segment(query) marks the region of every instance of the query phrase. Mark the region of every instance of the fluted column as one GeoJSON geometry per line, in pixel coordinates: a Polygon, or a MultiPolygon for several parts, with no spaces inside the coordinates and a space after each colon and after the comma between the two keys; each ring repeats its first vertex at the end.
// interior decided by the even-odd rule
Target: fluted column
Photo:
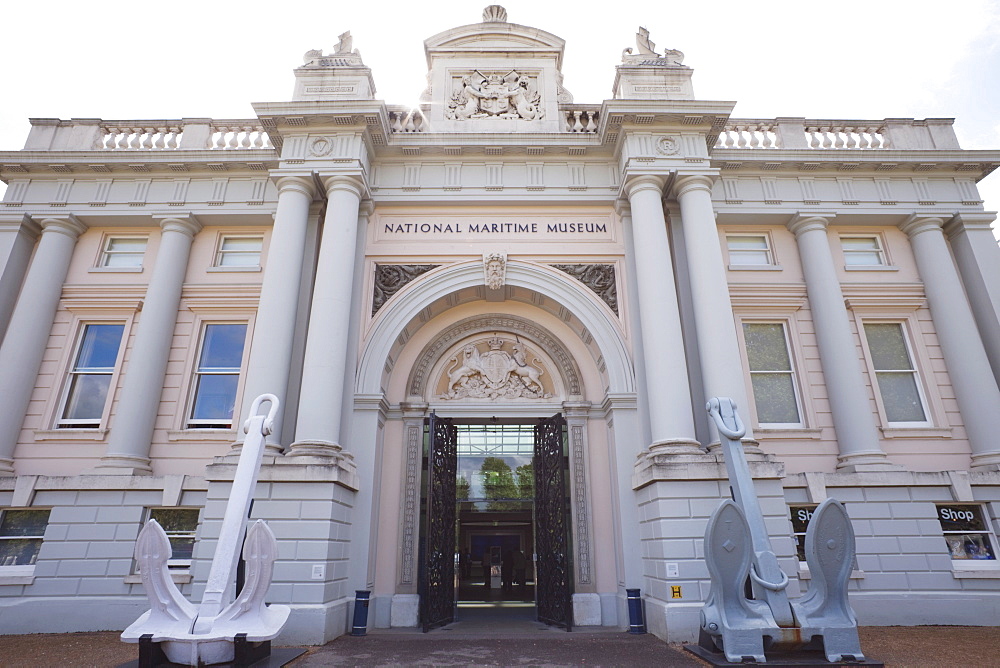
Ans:
{"type": "Polygon", "coordinates": [[[41,219],[42,234],[25,278],[0,351],[0,398],[2,398],[4,419],[0,420],[0,472],[13,472],[13,454],[37,377],[77,239],[86,228],[72,215],[41,219]]]}
{"type": "Polygon", "coordinates": [[[341,451],[340,434],[353,288],[359,208],[364,189],[361,181],[350,176],[336,175],[324,179],[328,201],[318,259],[304,360],[295,436],[289,455],[331,455],[341,451]]]}
{"type": "MultiPolygon", "coordinates": [[[[711,196],[712,179],[705,175],[679,176],[673,190],[680,206],[684,241],[687,257],[695,323],[706,400],[718,396],[731,397],[743,416],[747,416],[748,403],[739,344],[711,196]]],[[[754,439],[747,419],[747,432],[744,440],[754,439]]]]}
{"type": "Polygon", "coordinates": [[[972,467],[978,469],[1000,470],[1000,390],[994,377],[970,307],[942,230],[943,220],[939,217],[912,215],[900,228],[908,235],[928,300],[932,317],[972,450],[972,467]]]}
{"type": "Polygon", "coordinates": [[[128,365],[125,370],[121,395],[114,418],[106,454],[97,468],[99,473],[131,475],[151,473],[149,452],[156,420],[192,242],[202,226],[192,215],[184,216],[158,216],[162,232],[154,266],[147,289],[128,365]]]}
{"type": "MultiPolygon", "coordinates": [[[[287,388],[291,361],[310,206],[315,192],[311,174],[277,176],[278,202],[268,252],[252,339],[240,417],[236,423],[238,444],[243,441],[242,422],[247,417],[251,402],[262,393],[276,394],[284,407],[288,406],[287,388]]],[[[266,454],[278,454],[282,448],[280,441],[282,414],[278,414],[272,432],[266,438],[266,454]]]]}
{"type": "Polygon", "coordinates": [[[701,452],[695,434],[690,392],[671,255],[662,203],[662,179],[655,176],[639,176],[628,182],[625,189],[631,208],[633,247],[636,270],[634,280],[636,284],[644,357],[640,363],[644,365],[652,448],[684,454],[701,452]]]}
{"type": "Polygon", "coordinates": [[[877,427],[868,397],[864,376],[841,287],[830,248],[826,229],[831,215],[796,215],[787,225],[796,237],[820,354],[820,360],[828,392],[839,451],[838,468],[854,471],[898,468],[891,465],[880,445],[877,427]]]}

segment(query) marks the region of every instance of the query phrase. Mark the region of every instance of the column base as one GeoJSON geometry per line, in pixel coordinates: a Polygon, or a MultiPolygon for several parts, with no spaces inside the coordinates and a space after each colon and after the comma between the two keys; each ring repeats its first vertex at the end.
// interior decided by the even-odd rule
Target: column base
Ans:
{"type": "MultiPolygon", "coordinates": [[[[741,442],[748,461],[759,460],[765,460],[768,456],[760,447],[759,441],[749,438],[743,438],[741,442]]],[[[721,449],[721,441],[714,441],[707,446],[707,450],[709,454],[716,455],[722,460],[723,456],[721,449]]]]}
{"type": "MultiPolygon", "coordinates": [[[[277,457],[282,455],[284,450],[280,443],[265,442],[263,457],[277,457]]],[[[242,451],[243,441],[236,441],[231,444],[231,449],[223,457],[231,457],[238,458],[242,451]]]]}
{"type": "MultiPolygon", "coordinates": [[[[973,454],[970,469],[976,471],[1000,471],[1000,452],[991,452],[993,453],[973,454]]],[[[0,461],[1,466],[3,461],[0,461]]]]}
{"type": "Polygon", "coordinates": [[[151,476],[152,472],[151,462],[149,458],[119,455],[109,455],[102,458],[100,463],[93,469],[89,472],[95,475],[151,476]]]}
{"type": "Polygon", "coordinates": [[[681,438],[659,441],[652,443],[647,450],[648,455],[695,455],[700,456],[705,454],[705,451],[697,440],[681,438]]]}
{"type": "Polygon", "coordinates": [[[305,440],[296,441],[291,444],[286,455],[288,457],[300,457],[305,456],[339,458],[344,456],[343,449],[341,445],[328,441],[316,439],[303,439],[305,440]]]}
{"type": "Polygon", "coordinates": [[[886,471],[904,471],[904,467],[892,463],[883,451],[862,451],[838,456],[837,472],[853,473],[886,471]]]}

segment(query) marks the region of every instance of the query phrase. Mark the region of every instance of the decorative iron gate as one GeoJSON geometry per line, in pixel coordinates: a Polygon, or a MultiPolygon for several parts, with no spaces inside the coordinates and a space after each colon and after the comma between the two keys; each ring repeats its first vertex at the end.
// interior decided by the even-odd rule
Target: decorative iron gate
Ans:
{"type": "Polygon", "coordinates": [[[539,621],[572,630],[571,570],[569,556],[567,495],[566,490],[565,420],[561,413],[550,418],[541,420],[535,428],[534,456],[536,549],[537,558],[536,569],[537,613],[539,621]]]}
{"type": "Polygon", "coordinates": [[[424,540],[420,582],[420,618],[424,632],[454,621],[455,592],[456,502],[457,448],[457,430],[450,419],[440,418],[433,413],[425,421],[428,437],[427,491],[426,495],[424,540]]]}

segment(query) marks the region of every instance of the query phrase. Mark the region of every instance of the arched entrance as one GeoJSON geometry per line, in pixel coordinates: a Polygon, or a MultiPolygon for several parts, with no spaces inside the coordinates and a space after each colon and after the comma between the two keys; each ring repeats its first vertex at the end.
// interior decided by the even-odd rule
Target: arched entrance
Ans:
{"type": "MultiPolygon", "coordinates": [[[[492,424],[533,429],[540,419],[561,413],[566,421],[562,443],[564,481],[559,493],[564,498],[563,515],[569,538],[566,562],[572,564],[570,586],[578,617],[581,600],[589,604],[588,624],[615,623],[618,574],[624,567],[620,536],[637,534],[634,528],[622,527],[616,513],[621,489],[630,490],[631,465],[638,450],[634,382],[621,320],[602,302],[571,277],[545,266],[511,261],[501,303],[484,298],[482,263],[464,262],[430,271],[396,294],[373,319],[361,351],[359,382],[355,396],[354,434],[378,433],[372,448],[378,494],[372,503],[373,532],[369,567],[376,598],[392,598],[391,626],[417,626],[420,595],[422,497],[425,489],[425,421],[431,413],[452,418],[459,427],[492,424]],[[612,445],[621,439],[624,449],[612,445]]],[[[454,524],[452,558],[460,546],[477,553],[492,546],[490,535],[510,535],[526,550],[536,551],[537,524],[532,507],[529,527],[514,528],[520,517],[489,518],[490,531],[475,529],[472,519],[454,524]],[[492,531],[492,521],[511,523],[501,532],[492,531]]],[[[517,465],[510,467],[515,486],[517,465]]],[[[481,561],[474,573],[482,577],[481,561]]]]}

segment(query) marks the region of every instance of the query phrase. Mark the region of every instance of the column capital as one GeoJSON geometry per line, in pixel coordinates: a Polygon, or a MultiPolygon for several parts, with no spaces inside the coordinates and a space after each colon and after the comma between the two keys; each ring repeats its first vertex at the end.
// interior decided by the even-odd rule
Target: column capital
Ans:
{"type": "Polygon", "coordinates": [[[323,183],[328,199],[334,192],[341,191],[345,191],[353,193],[360,199],[364,199],[367,194],[367,186],[363,177],[359,175],[352,175],[340,173],[326,173],[320,172],[319,176],[323,183]]]}
{"type": "Polygon", "coordinates": [[[797,237],[803,233],[817,229],[826,229],[834,218],[836,214],[832,212],[810,212],[804,213],[800,211],[793,215],[785,225],[797,237]]]}
{"type": "Polygon", "coordinates": [[[47,233],[52,232],[64,234],[76,240],[88,227],[72,214],[58,216],[47,216],[41,217],[40,223],[43,233],[47,233]]]}
{"type": "Polygon", "coordinates": [[[992,231],[992,225],[997,219],[997,212],[971,212],[969,213],[957,213],[945,222],[944,229],[949,236],[953,236],[967,230],[978,229],[988,231],[992,231]]]}
{"type": "Polygon", "coordinates": [[[633,197],[637,193],[648,190],[653,190],[657,193],[659,197],[662,197],[666,180],[663,176],[651,174],[644,174],[630,177],[623,185],[623,191],[628,198],[633,197]]]}
{"type": "Polygon", "coordinates": [[[163,231],[172,231],[181,233],[193,238],[203,227],[202,223],[191,213],[181,214],[156,214],[154,213],[152,217],[159,225],[163,231]]]}
{"type": "Polygon", "coordinates": [[[287,191],[296,191],[306,195],[311,199],[316,195],[316,189],[312,174],[311,172],[284,173],[278,172],[270,174],[279,191],[279,195],[287,191]]]}
{"type": "Polygon", "coordinates": [[[679,174],[673,185],[672,190],[674,197],[679,197],[689,192],[699,190],[703,190],[710,193],[715,182],[715,175],[698,173],[700,174],[679,174]]]}
{"type": "Polygon", "coordinates": [[[936,230],[941,231],[946,221],[951,216],[943,216],[939,214],[926,214],[914,213],[907,218],[904,222],[900,223],[899,228],[911,239],[919,234],[930,231],[936,230]]]}
{"type": "Polygon", "coordinates": [[[25,233],[32,237],[37,237],[41,232],[41,226],[28,214],[20,213],[14,214],[0,214],[0,230],[6,229],[20,231],[25,233]]]}
{"type": "Polygon", "coordinates": [[[371,216],[374,211],[374,202],[370,199],[363,199],[359,206],[359,217],[366,219],[371,216]]]}

